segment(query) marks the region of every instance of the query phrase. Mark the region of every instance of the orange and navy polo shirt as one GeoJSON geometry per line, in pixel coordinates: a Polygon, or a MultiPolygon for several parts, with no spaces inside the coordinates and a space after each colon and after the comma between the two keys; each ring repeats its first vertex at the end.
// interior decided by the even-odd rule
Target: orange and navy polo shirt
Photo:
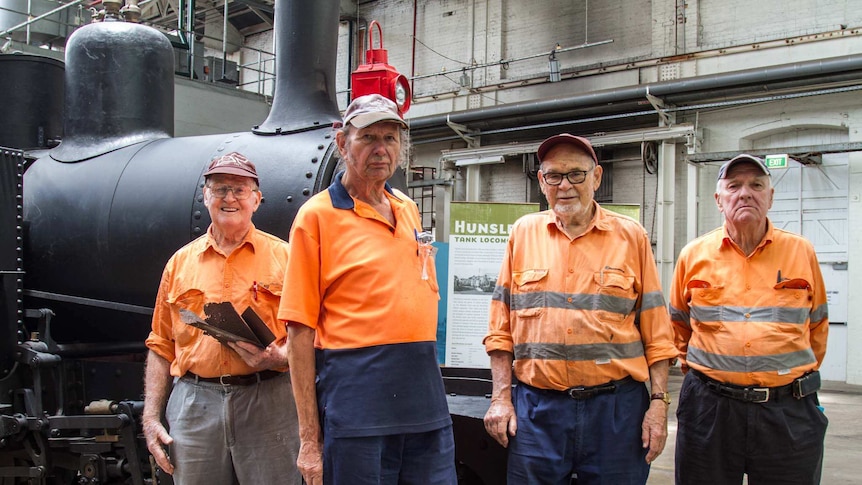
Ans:
{"type": "Polygon", "coordinates": [[[341,183],[341,171],[328,189],[315,195],[300,208],[291,230],[290,255],[284,284],[289,288],[289,297],[282,299],[278,319],[305,325],[316,330],[318,389],[318,403],[325,418],[325,431],[338,438],[428,431],[451,424],[436,355],[436,333],[438,290],[433,260],[424,265],[427,278],[423,279],[423,264],[417,234],[422,231],[417,205],[401,192],[386,185],[386,191],[396,222],[394,226],[368,204],[352,198],[341,183]]]}

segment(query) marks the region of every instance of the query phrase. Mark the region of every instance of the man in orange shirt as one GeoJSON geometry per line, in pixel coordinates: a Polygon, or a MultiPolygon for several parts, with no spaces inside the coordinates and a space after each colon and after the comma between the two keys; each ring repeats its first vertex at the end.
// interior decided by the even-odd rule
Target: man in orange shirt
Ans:
{"type": "Polygon", "coordinates": [[[298,465],[309,485],[417,484],[454,485],[456,481],[453,432],[436,353],[436,315],[439,296],[430,241],[425,240],[417,206],[406,195],[386,183],[407,154],[407,129],[394,102],[377,94],[356,97],[344,113],[343,127],[336,133],[336,143],[345,166],[327,190],[318,193],[301,207],[291,230],[291,244],[285,286],[291,288],[291,297],[283,299],[278,316],[289,323],[290,364],[300,426],[301,447],[298,465]]]}
{"type": "Polygon", "coordinates": [[[592,197],[601,182],[602,168],[588,139],[562,133],[545,140],[538,148],[540,186],[551,210],[521,217],[513,226],[490,308],[489,330],[484,342],[491,359],[494,393],[484,421],[487,432],[508,450],[508,484],[568,484],[574,472],[579,485],[608,483],[645,484],[651,463],[663,450],[667,434],[667,414],[671,398],[667,391],[668,364],[677,354],[649,239],[640,223],[601,208],[592,197]],[[650,393],[643,383],[650,379],[650,393]],[[516,385],[512,386],[513,362],[516,385]]]}
{"type": "Polygon", "coordinates": [[[760,158],[742,154],[726,162],[719,171],[715,200],[725,219],[724,225],[689,243],[679,254],[671,289],[670,310],[682,367],[686,374],[679,396],[675,478],[678,484],[739,485],[747,473],[749,484],[819,484],[827,419],[818,407],[819,369],[826,351],[828,320],[826,292],[814,248],[804,237],[774,227],[766,214],[772,205],[774,191],[769,170],[760,158]]]}
{"type": "Polygon", "coordinates": [[[302,479],[295,465],[299,446],[297,417],[287,365],[287,330],[276,318],[287,260],[288,245],[283,240],[256,229],[251,220],[262,199],[255,164],[236,152],[213,159],[205,172],[204,201],[212,220],[207,233],[177,251],[166,265],[155,305],[152,330],[145,344],[150,348],[145,375],[145,402],[143,426],[148,448],[160,468],[171,475],[177,485],[253,484],[274,483],[299,485],[302,479]],[[206,303],[230,302],[239,313],[251,306],[276,338],[264,350],[244,341],[224,344],[181,320],[180,310],[203,316],[206,303]],[[171,434],[162,424],[166,420],[171,434]]]}

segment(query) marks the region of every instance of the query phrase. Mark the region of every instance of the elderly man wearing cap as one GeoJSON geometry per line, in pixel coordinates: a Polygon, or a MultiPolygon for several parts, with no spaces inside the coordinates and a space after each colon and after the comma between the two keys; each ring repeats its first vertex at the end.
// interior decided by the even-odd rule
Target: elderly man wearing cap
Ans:
{"type": "Polygon", "coordinates": [[[315,195],[300,208],[291,230],[291,244],[285,285],[291,288],[291,297],[283,299],[278,316],[289,324],[290,363],[300,425],[301,450],[297,464],[309,485],[330,484],[456,484],[453,432],[436,354],[436,331],[438,290],[430,242],[424,237],[417,205],[387,182],[405,156],[407,147],[406,125],[392,101],[376,94],[356,98],[347,108],[341,129],[336,132],[336,144],[346,167],[326,190],[315,195]]]}
{"type": "Polygon", "coordinates": [[[602,169],[589,140],[565,133],[547,138],[538,149],[540,186],[551,210],[524,216],[514,223],[490,307],[489,330],[484,342],[491,359],[494,392],[485,419],[486,431],[508,450],[508,484],[568,484],[575,473],[579,484],[646,484],[650,464],[663,450],[667,434],[667,415],[670,399],[667,389],[668,364],[677,354],[649,239],[642,225],[630,218],[607,211],[594,202],[593,194],[601,183],[602,169]],[[651,393],[643,383],[649,379],[651,393]],[[512,387],[513,363],[516,382],[512,387]]]}
{"type": "Polygon", "coordinates": [[[728,161],[719,170],[715,201],[725,220],[724,225],[689,243],[680,253],[672,282],[670,308],[681,365],[686,374],[680,393],[676,450],[676,483],[681,484],[707,483],[720,485],[741,484],[746,473],[750,484],[819,484],[827,419],[818,407],[819,369],[825,355],[828,329],[827,301],[821,271],[812,244],[800,236],[775,227],[766,215],[774,200],[770,172],[761,159],[743,154],[728,161]]]}
{"type": "Polygon", "coordinates": [[[266,483],[301,484],[301,476],[294,463],[299,451],[298,425],[287,363],[287,328],[276,319],[288,253],[287,242],[256,229],[251,220],[262,199],[255,164],[236,152],[213,159],[204,175],[203,197],[212,221],[207,233],[178,250],[169,260],[164,271],[155,304],[152,330],[146,342],[149,349],[145,379],[145,402],[143,426],[148,448],[160,468],[171,475],[177,485],[254,484],[266,483]],[[203,316],[206,304],[228,302],[241,314],[248,306],[255,311],[276,338],[264,350],[246,342],[222,343],[180,319],[181,309],[203,316]],[[161,423],[167,422],[170,434],[161,423]]]}

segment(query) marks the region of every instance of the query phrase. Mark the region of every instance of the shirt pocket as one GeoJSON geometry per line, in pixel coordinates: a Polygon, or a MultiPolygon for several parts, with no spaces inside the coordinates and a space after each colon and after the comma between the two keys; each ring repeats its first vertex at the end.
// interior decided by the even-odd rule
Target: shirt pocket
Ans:
{"type": "Polygon", "coordinates": [[[601,271],[594,274],[594,280],[598,302],[595,306],[597,318],[603,321],[616,322],[623,321],[633,310],[637,297],[634,286],[635,276],[627,273],[620,269],[606,267],[601,271]]]}
{"type": "MultiPolygon", "coordinates": [[[[251,289],[251,298],[248,300],[251,308],[253,308],[264,321],[272,320],[277,312],[283,293],[283,281],[272,278],[253,282],[251,289]]],[[[236,309],[241,312],[245,310],[242,307],[236,309]]]]}
{"type": "Polygon", "coordinates": [[[725,306],[726,302],[725,290],[723,286],[712,286],[711,283],[701,280],[692,280],[687,286],[690,293],[690,301],[689,306],[692,319],[691,324],[700,331],[716,333],[725,327],[721,318],[725,306]]]}
{"type": "Polygon", "coordinates": [[[198,336],[200,331],[191,325],[184,323],[178,316],[180,310],[187,310],[192,312],[202,319],[206,317],[203,310],[206,300],[204,292],[200,289],[196,288],[192,288],[178,291],[168,297],[168,302],[172,308],[172,313],[178,318],[173,318],[173,333],[179,347],[188,344],[198,336]]]}
{"type": "Polygon", "coordinates": [[[265,301],[274,301],[277,306],[283,292],[283,281],[273,281],[271,282],[260,282],[256,283],[257,287],[251,291],[256,292],[252,297],[265,299],[265,301]]]}
{"type": "Polygon", "coordinates": [[[801,308],[810,308],[813,297],[813,293],[810,284],[807,280],[798,278],[786,280],[780,282],[774,286],[776,306],[780,307],[801,308]]]}
{"type": "Polygon", "coordinates": [[[511,299],[511,308],[517,317],[524,318],[535,318],[543,314],[547,304],[547,284],[549,269],[528,269],[513,272],[513,283],[511,299]]]}

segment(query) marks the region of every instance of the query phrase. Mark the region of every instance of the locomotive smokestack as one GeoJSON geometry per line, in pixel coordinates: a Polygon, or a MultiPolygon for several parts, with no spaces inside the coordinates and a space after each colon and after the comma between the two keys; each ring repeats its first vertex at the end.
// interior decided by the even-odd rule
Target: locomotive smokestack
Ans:
{"type": "Polygon", "coordinates": [[[335,93],[335,70],[337,51],[339,4],[337,0],[279,0],[275,2],[276,70],[276,82],[272,108],[266,122],[252,130],[257,135],[272,135],[292,133],[324,127],[340,119],[335,93]]]}

